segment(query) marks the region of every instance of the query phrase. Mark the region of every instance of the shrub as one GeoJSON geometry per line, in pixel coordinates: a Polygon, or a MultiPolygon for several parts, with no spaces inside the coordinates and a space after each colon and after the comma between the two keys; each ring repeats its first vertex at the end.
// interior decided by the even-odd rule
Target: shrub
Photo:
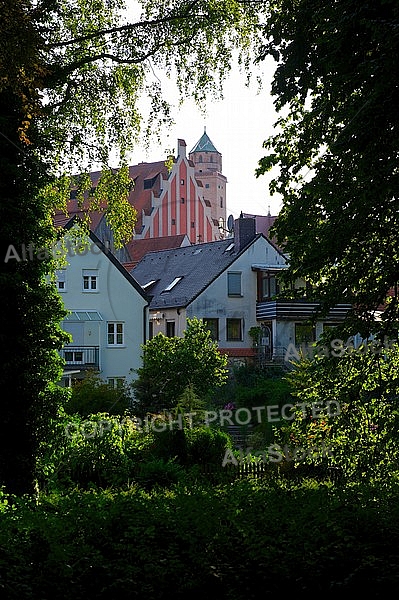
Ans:
{"type": "Polygon", "coordinates": [[[191,429],[186,431],[187,447],[187,461],[189,465],[198,464],[208,464],[221,465],[227,448],[232,449],[232,441],[230,435],[220,429],[203,426],[191,429]]]}
{"type": "Polygon", "coordinates": [[[123,415],[130,407],[132,401],[130,387],[126,384],[116,388],[105,382],[95,373],[89,372],[84,379],[74,384],[71,395],[65,405],[65,411],[71,415],[76,413],[84,417],[96,413],[107,413],[111,415],[123,415]]]}
{"type": "Polygon", "coordinates": [[[134,471],[134,480],[146,489],[151,489],[156,486],[163,487],[169,487],[177,483],[183,477],[184,473],[183,467],[175,462],[174,459],[165,460],[160,458],[147,461],[139,465],[134,471]]]}

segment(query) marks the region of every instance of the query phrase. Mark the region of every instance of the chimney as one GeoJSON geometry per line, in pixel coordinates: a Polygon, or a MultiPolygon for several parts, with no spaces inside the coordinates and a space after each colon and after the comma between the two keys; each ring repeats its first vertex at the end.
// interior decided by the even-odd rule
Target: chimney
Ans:
{"type": "Polygon", "coordinates": [[[235,251],[239,252],[256,237],[256,223],[255,218],[251,217],[245,218],[244,219],[242,211],[240,217],[234,221],[234,229],[235,251]]]}
{"type": "Polygon", "coordinates": [[[180,156],[184,158],[186,157],[186,142],[182,139],[178,139],[178,156],[180,156]]]}

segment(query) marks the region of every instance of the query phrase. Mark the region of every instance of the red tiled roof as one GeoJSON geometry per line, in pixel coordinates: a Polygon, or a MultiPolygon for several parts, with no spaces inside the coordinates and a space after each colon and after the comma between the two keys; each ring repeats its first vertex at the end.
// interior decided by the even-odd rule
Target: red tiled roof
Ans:
{"type": "Polygon", "coordinates": [[[230,357],[255,357],[256,355],[256,351],[252,348],[219,348],[220,352],[226,354],[230,357]]]}
{"type": "Polygon", "coordinates": [[[149,163],[141,163],[129,167],[129,174],[134,182],[134,186],[129,196],[129,201],[137,210],[137,217],[136,232],[140,234],[142,225],[142,213],[149,215],[151,210],[151,202],[152,192],[155,196],[159,195],[163,181],[168,179],[169,173],[164,161],[160,161],[149,163]],[[144,180],[154,180],[153,186],[148,189],[144,189],[144,180]]]}
{"type": "Polygon", "coordinates": [[[132,265],[125,268],[132,269],[139,261],[143,256],[150,252],[155,251],[177,248],[180,248],[187,234],[179,234],[179,235],[159,237],[157,238],[135,239],[131,240],[127,245],[128,251],[133,262],[125,264],[132,265]]]}
{"type": "Polygon", "coordinates": [[[255,218],[256,228],[256,233],[262,233],[266,237],[271,240],[276,247],[281,251],[283,251],[282,248],[277,245],[276,237],[270,237],[269,232],[270,228],[272,227],[274,223],[278,216],[273,216],[269,214],[267,215],[257,215],[246,213],[242,215],[245,218],[255,218]]]}
{"type": "MultiPolygon", "coordinates": [[[[394,288],[390,288],[387,293],[387,300],[388,298],[389,297],[393,297],[395,296],[395,292],[394,288]]],[[[379,305],[376,310],[379,311],[383,311],[387,308],[387,304],[386,302],[379,305]]]]}
{"type": "MultiPolygon", "coordinates": [[[[90,221],[90,227],[92,231],[95,231],[99,224],[104,214],[104,211],[92,211],[88,212],[78,206],[78,200],[70,200],[67,205],[67,215],[65,212],[58,210],[55,213],[53,219],[54,225],[57,227],[63,227],[68,222],[75,216],[83,218],[89,215],[90,221]]],[[[105,210],[106,206],[104,203],[101,207],[105,210]]]]}

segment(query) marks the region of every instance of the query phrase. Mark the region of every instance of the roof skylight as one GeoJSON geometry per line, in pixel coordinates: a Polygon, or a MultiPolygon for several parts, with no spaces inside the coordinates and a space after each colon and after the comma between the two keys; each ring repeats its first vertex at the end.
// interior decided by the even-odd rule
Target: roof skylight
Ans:
{"type": "Polygon", "coordinates": [[[183,277],[181,276],[177,277],[163,290],[163,292],[167,292],[172,290],[176,285],[179,281],[180,282],[183,277]]]}

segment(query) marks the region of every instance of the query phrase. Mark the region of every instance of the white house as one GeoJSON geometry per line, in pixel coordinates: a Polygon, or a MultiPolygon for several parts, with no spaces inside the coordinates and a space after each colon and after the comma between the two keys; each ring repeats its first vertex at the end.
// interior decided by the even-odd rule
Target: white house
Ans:
{"type": "MultiPolygon", "coordinates": [[[[202,319],[207,325],[220,348],[233,360],[283,361],[290,344],[297,346],[318,339],[325,326],[336,324],[342,320],[350,306],[345,305],[334,307],[327,317],[311,326],[309,319],[317,308],[317,304],[302,300],[277,300],[276,295],[279,291],[279,272],[287,268],[287,257],[273,242],[262,234],[256,234],[255,219],[240,217],[234,223],[234,236],[223,240],[149,253],[143,257],[131,272],[144,289],[152,296],[150,304],[150,338],[160,332],[170,336],[181,336],[186,326],[186,320],[195,316],[202,319]]],[[[296,287],[306,287],[298,281],[296,287]]]]}
{"type": "Polygon", "coordinates": [[[112,252],[91,231],[82,248],[77,247],[73,234],[74,218],[65,225],[64,240],[68,249],[67,266],[57,271],[56,285],[66,307],[70,312],[62,324],[63,329],[72,335],[73,340],[60,351],[66,362],[63,378],[64,385],[69,385],[73,379],[81,379],[88,370],[95,370],[102,379],[116,386],[122,382],[130,383],[135,377],[135,370],[141,365],[141,344],[146,342],[148,331],[148,311],[149,299],[134,277],[124,268],[112,252]]]}

